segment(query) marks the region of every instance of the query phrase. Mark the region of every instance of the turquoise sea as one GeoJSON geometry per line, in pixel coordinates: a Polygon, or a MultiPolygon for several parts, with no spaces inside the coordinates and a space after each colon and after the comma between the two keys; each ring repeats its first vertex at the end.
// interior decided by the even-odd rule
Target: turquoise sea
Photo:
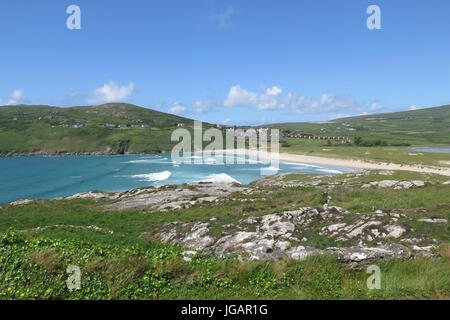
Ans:
{"type": "MultiPolygon", "coordinates": [[[[39,157],[24,157],[0,158],[0,204],[27,198],[36,199],[69,196],[76,193],[94,190],[111,191],[121,191],[153,185],[174,184],[179,184],[202,181],[234,181],[247,184],[256,179],[261,177],[260,169],[269,167],[271,165],[258,162],[251,164],[215,164],[214,159],[210,159],[204,164],[197,165],[191,164],[178,164],[171,160],[171,154],[153,155],[96,156],[39,157]]],[[[330,174],[338,174],[352,169],[286,162],[281,162],[278,173],[289,172],[296,172],[330,174]]],[[[192,154],[191,158],[200,157],[192,154]]]]}

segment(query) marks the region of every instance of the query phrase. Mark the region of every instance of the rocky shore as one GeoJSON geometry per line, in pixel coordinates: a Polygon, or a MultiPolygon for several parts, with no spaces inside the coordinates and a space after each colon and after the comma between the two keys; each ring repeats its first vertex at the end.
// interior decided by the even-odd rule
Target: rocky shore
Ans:
{"type": "Polygon", "coordinates": [[[71,156],[102,156],[125,155],[137,155],[156,154],[165,153],[161,150],[154,150],[156,151],[140,152],[129,152],[121,153],[113,151],[81,151],[77,152],[59,151],[55,152],[41,151],[21,152],[11,151],[0,151],[0,158],[13,157],[29,157],[46,156],[50,157],[50,156],[54,157],[71,156]]]}
{"type": "MultiPolygon", "coordinates": [[[[186,259],[195,254],[204,254],[219,257],[235,256],[242,260],[271,260],[287,258],[301,260],[311,255],[322,254],[333,254],[341,262],[354,268],[391,258],[434,257],[434,249],[444,242],[425,231],[436,226],[448,226],[447,206],[416,209],[412,211],[386,209],[373,207],[373,212],[349,210],[333,205],[332,191],[339,189],[338,194],[370,189],[374,192],[404,192],[447,185],[447,182],[432,180],[430,175],[416,176],[424,179],[396,180],[393,171],[358,171],[338,177],[330,175],[291,175],[287,174],[259,179],[247,186],[236,183],[203,182],[142,188],[121,192],[108,193],[99,191],[86,192],[55,199],[61,201],[68,201],[76,199],[88,199],[96,201],[104,212],[138,210],[151,215],[154,211],[166,214],[176,211],[173,221],[150,228],[140,235],[141,239],[156,241],[185,248],[186,259]],[[328,194],[320,206],[300,206],[291,205],[289,210],[272,207],[270,202],[288,192],[301,198],[307,190],[313,190],[317,196],[328,194]],[[253,202],[267,203],[261,210],[243,211],[230,220],[231,212],[219,215],[202,217],[201,213],[205,210],[226,206],[231,209],[234,205],[252,208],[253,202]],[[198,218],[189,222],[177,219],[188,209],[192,207],[199,212],[198,218]],[[417,215],[413,212],[427,212],[427,210],[443,210],[443,215],[417,215]],[[273,213],[263,214],[268,209],[273,213]]],[[[10,203],[9,206],[24,206],[40,200],[25,199],[10,203]]]]}

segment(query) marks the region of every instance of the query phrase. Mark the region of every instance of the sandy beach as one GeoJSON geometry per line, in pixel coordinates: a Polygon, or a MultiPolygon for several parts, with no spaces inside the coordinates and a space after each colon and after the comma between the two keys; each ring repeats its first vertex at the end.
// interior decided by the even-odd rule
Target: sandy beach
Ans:
{"type": "MultiPolygon", "coordinates": [[[[348,167],[346,168],[363,169],[386,170],[399,170],[426,173],[432,173],[446,176],[450,176],[450,168],[418,165],[406,165],[391,163],[386,163],[380,162],[378,163],[359,160],[328,158],[324,157],[310,156],[293,154],[283,153],[279,153],[278,157],[280,161],[286,161],[329,166],[348,167]]],[[[254,150],[238,149],[234,151],[238,154],[245,154],[266,159],[276,159],[275,154],[265,152],[261,152],[254,150]]],[[[232,154],[233,150],[224,150],[225,153],[232,154]]]]}

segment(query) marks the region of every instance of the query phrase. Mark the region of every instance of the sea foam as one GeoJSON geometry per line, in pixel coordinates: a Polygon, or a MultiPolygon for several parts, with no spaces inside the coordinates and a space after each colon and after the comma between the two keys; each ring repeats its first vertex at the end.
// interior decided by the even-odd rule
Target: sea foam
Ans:
{"type": "Polygon", "coordinates": [[[169,171],[162,171],[162,172],[143,174],[141,174],[133,175],[132,178],[140,179],[142,181],[161,181],[166,180],[173,174],[169,171]]]}
{"type": "Polygon", "coordinates": [[[212,174],[206,177],[207,178],[201,181],[206,182],[222,182],[231,183],[235,182],[236,183],[240,183],[240,182],[232,177],[225,173],[220,173],[222,174],[212,174]]]}

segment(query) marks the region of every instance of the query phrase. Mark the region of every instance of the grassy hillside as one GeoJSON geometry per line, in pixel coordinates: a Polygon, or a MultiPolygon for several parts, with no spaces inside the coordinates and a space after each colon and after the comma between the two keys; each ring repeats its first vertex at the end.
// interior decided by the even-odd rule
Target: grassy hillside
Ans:
{"type": "Polygon", "coordinates": [[[390,144],[397,144],[408,143],[413,145],[450,144],[450,105],[445,106],[401,112],[359,116],[355,117],[343,118],[330,121],[303,123],[288,123],[274,124],[267,126],[273,128],[278,128],[281,130],[294,130],[303,134],[310,134],[318,136],[346,136],[351,138],[360,137],[367,140],[371,140],[380,139],[385,140],[390,144]]]}
{"type": "Polygon", "coordinates": [[[97,106],[63,108],[44,106],[28,106],[24,105],[0,107],[0,153],[44,151],[52,153],[65,151],[70,152],[90,151],[135,152],[150,152],[167,150],[171,149],[170,135],[179,123],[183,123],[189,130],[193,125],[193,120],[128,104],[113,103],[97,106]],[[75,124],[83,124],[83,127],[75,128],[75,124]]]}
{"type": "Polygon", "coordinates": [[[338,119],[324,122],[298,123],[285,123],[269,125],[268,128],[278,128],[282,132],[294,131],[298,134],[317,136],[337,136],[350,138],[352,144],[343,144],[337,141],[313,140],[293,138],[282,138],[280,152],[346,159],[353,159],[378,162],[389,162],[401,164],[416,164],[446,167],[450,166],[449,155],[440,153],[415,152],[407,150],[412,147],[429,146],[450,146],[450,105],[432,108],[393,113],[370,115],[338,119]]]}

